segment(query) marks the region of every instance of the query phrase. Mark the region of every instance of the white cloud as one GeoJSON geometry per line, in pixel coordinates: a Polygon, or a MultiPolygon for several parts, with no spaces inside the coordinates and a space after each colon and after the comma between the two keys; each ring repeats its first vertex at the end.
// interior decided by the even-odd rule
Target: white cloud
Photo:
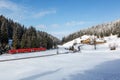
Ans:
{"type": "Polygon", "coordinates": [[[26,15],[27,11],[26,7],[25,7],[21,5],[19,5],[9,0],[0,0],[0,15],[5,15],[3,16],[10,18],[15,20],[13,21],[19,21],[25,18],[25,13],[26,15]]]}
{"type": "Polygon", "coordinates": [[[61,39],[65,36],[69,35],[71,32],[69,31],[58,31],[60,32],[56,31],[58,32],[51,32],[49,33],[55,36],[60,39],[61,39]]]}
{"type": "Polygon", "coordinates": [[[52,28],[58,28],[63,27],[74,26],[78,26],[83,25],[89,22],[79,21],[69,21],[71,22],[67,22],[62,24],[56,24],[58,23],[52,24],[49,26],[52,28]]]}
{"type": "Polygon", "coordinates": [[[19,8],[15,3],[11,2],[8,0],[0,0],[0,9],[5,9],[13,11],[17,10],[19,8]]]}
{"type": "Polygon", "coordinates": [[[54,9],[50,10],[45,10],[38,13],[33,16],[36,18],[41,17],[51,14],[55,14],[56,12],[56,10],[52,10],[54,9]]]}
{"type": "Polygon", "coordinates": [[[83,21],[73,21],[65,23],[66,26],[77,26],[85,24],[85,22],[83,21]]]}
{"type": "Polygon", "coordinates": [[[59,28],[61,26],[58,24],[52,24],[51,27],[54,28],[59,28]]]}
{"type": "Polygon", "coordinates": [[[36,12],[31,11],[31,8],[27,6],[23,5],[25,4],[20,4],[16,3],[11,0],[0,0],[0,15],[4,15],[6,17],[13,19],[15,21],[19,22],[23,22],[25,20],[38,17],[42,17],[47,15],[56,13],[56,10],[54,9],[44,10],[36,14],[36,12]]]}
{"type": "Polygon", "coordinates": [[[47,29],[47,26],[43,24],[39,24],[41,25],[37,25],[36,28],[39,29],[47,29]]]}
{"type": "Polygon", "coordinates": [[[66,22],[62,24],[57,24],[58,23],[50,24],[48,25],[48,24],[45,25],[45,24],[40,24],[40,25],[36,26],[37,29],[39,29],[39,30],[42,29],[42,30],[47,31],[51,34],[59,38],[62,39],[62,37],[69,35],[70,33],[74,33],[71,30],[63,30],[67,28],[69,29],[68,27],[70,26],[71,27],[71,26],[80,26],[81,25],[87,24],[88,22],[84,22],[84,21],[71,21],[71,22],[66,22]],[[67,27],[65,28],[65,27],[67,27]],[[50,29],[50,30],[49,29],[50,29]],[[49,30],[49,31],[48,30],[49,30]]]}

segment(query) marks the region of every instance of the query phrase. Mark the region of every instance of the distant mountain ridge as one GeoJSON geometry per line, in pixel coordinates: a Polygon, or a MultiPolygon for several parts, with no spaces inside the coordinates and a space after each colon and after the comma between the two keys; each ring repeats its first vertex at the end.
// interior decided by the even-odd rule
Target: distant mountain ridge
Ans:
{"type": "Polygon", "coordinates": [[[111,34],[115,35],[119,35],[117,36],[120,37],[120,20],[116,20],[116,21],[111,22],[97,25],[95,26],[90,27],[86,29],[80,30],[77,32],[71,34],[65,37],[63,37],[62,42],[63,43],[70,41],[76,38],[78,38],[84,35],[97,35],[95,36],[100,37],[109,36],[111,34]]]}

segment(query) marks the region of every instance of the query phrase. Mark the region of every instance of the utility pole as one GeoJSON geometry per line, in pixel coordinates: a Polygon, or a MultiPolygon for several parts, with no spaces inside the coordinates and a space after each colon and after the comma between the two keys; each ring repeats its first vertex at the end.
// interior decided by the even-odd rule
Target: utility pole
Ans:
{"type": "Polygon", "coordinates": [[[96,40],[95,35],[93,41],[94,39],[94,48],[96,51],[96,40]]]}
{"type": "Polygon", "coordinates": [[[55,53],[59,54],[59,47],[57,45],[57,52],[55,53]]]}

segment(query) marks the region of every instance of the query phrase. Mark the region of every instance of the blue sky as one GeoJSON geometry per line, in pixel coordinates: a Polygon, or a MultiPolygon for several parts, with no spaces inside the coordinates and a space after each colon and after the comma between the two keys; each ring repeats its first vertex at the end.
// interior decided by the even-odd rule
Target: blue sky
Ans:
{"type": "Polygon", "coordinates": [[[27,27],[32,26],[36,27],[37,30],[39,30],[47,32],[59,38],[63,38],[62,37],[74,32],[78,31],[81,29],[83,29],[95,25],[112,21],[120,19],[120,0],[0,0],[0,14],[1,14],[18,22],[25,25],[27,27]]]}

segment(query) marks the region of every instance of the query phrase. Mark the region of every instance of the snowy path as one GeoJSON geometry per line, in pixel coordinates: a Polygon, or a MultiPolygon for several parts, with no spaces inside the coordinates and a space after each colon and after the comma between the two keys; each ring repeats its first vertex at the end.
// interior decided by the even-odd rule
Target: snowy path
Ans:
{"type": "MultiPolygon", "coordinates": [[[[37,52],[28,53],[24,53],[12,54],[5,54],[0,56],[0,62],[10,61],[15,60],[27,59],[34,58],[45,57],[49,56],[53,56],[57,54],[57,50],[55,48],[54,50],[50,50],[37,52]]],[[[59,54],[66,54],[67,51],[68,53],[68,51],[64,49],[64,50],[59,51],[59,54]]]]}
{"type": "MultiPolygon", "coordinates": [[[[120,66],[120,53],[119,49],[118,51],[104,51],[106,52],[90,51],[87,52],[83,51],[82,53],[78,53],[72,54],[72,53],[61,55],[54,56],[48,57],[37,58],[24,60],[17,61],[7,62],[0,63],[0,80],[113,80],[114,77],[114,80],[119,80],[120,78],[120,72],[119,74],[120,66]]],[[[54,50],[50,51],[44,52],[44,54],[56,53],[56,50],[54,50]]],[[[17,55],[10,55],[15,57],[17,55]]],[[[24,56],[28,54],[26,54],[21,55],[24,56]]],[[[31,55],[33,54],[29,54],[27,55],[31,55]]],[[[6,55],[2,55],[4,56],[6,55]]],[[[7,57],[3,57],[5,58],[7,57]]]]}

